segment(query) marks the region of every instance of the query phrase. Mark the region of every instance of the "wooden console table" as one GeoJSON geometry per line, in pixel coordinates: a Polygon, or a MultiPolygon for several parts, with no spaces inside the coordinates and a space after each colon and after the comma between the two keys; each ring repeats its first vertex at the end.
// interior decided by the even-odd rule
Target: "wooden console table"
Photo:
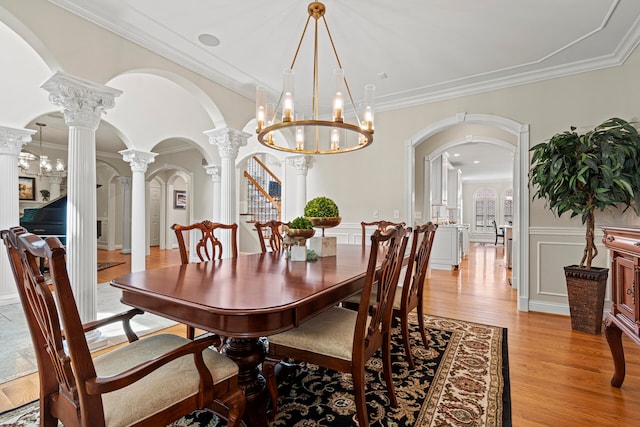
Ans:
{"type": "Polygon", "coordinates": [[[625,376],[625,363],[621,335],[623,331],[635,344],[640,344],[640,296],[639,292],[640,282],[640,227],[614,227],[604,226],[602,228],[604,233],[603,242],[611,252],[612,306],[605,320],[605,334],[612,354],[614,365],[614,374],[611,380],[611,386],[621,387],[625,376]]]}

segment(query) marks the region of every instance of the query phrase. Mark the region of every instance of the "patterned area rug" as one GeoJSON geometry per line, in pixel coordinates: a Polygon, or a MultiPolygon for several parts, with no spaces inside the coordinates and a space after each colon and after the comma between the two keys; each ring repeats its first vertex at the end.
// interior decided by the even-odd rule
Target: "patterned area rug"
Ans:
{"type": "MultiPolygon", "coordinates": [[[[430,344],[427,350],[422,345],[415,315],[410,319],[412,348],[416,369],[410,370],[405,358],[399,330],[394,330],[392,357],[395,388],[399,405],[397,409],[390,406],[383,380],[381,360],[374,356],[367,365],[367,407],[371,427],[448,426],[511,426],[511,412],[507,342],[507,331],[503,328],[425,315],[430,344]]],[[[350,375],[328,370],[323,371],[314,365],[301,364],[296,374],[283,380],[279,386],[279,412],[269,427],[290,426],[357,426],[350,375]]],[[[38,403],[33,402],[22,407],[0,415],[0,426],[38,426],[38,403]]],[[[197,411],[171,424],[172,427],[200,426],[215,427],[226,425],[224,421],[208,411],[197,411]]]]}
{"type": "Polygon", "coordinates": [[[124,260],[120,262],[98,262],[97,267],[97,271],[99,271],[107,269],[118,265],[125,264],[124,260]]]}

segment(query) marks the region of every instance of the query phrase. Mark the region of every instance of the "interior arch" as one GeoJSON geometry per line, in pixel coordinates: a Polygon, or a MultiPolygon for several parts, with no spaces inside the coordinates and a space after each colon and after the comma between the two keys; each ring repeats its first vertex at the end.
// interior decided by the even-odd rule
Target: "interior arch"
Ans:
{"type": "Polygon", "coordinates": [[[514,202],[513,241],[513,273],[512,284],[518,291],[518,309],[522,311],[528,311],[529,290],[528,285],[528,261],[528,241],[529,217],[528,202],[529,198],[527,180],[528,162],[529,132],[528,125],[520,123],[504,117],[486,114],[477,114],[459,113],[453,116],[434,123],[424,128],[406,142],[406,172],[407,192],[408,196],[406,202],[409,223],[414,223],[414,218],[416,194],[415,190],[416,162],[416,148],[433,136],[460,125],[471,124],[476,124],[498,129],[506,132],[515,137],[514,160],[514,180],[513,184],[514,202]]]}

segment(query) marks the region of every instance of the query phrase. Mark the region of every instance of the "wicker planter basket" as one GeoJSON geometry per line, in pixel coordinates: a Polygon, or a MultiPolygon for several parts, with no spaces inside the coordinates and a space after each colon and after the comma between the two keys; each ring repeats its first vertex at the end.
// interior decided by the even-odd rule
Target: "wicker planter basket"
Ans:
{"type": "Polygon", "coordinates": [[[564,267],[568,293],[568,297],[571,315],[572,329],[592,334],[600,334],[603,320],[604,299],[606,290],[606,286],[609,269],[593,267],[588,269],[574,265],[564,267]]]}

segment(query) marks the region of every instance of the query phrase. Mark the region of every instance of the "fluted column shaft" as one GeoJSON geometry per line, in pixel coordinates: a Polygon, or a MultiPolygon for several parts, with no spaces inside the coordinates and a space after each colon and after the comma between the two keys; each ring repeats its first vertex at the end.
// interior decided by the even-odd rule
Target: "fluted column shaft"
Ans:
{"type": "MultiPolygon", "coordinates": [[[[0,210],[0,231],[19,225],[18,162],[18,156],[23,146],[31,141],[31,136],[37,131],[31,130],[0,127],[0,199],[2,203],[0,210]]],[[[4,245],[0,243],[1,247],[0,252],[0,306],[18,302],[18,297],[16,284],[4,245]]]]}
{"type": "Polygon", "coordinates": [[[41,86],[50,93],[49,99],[52,103],[62,108],[66,124],[69,128],[67,193],[67,235],[66,239],[67,267],[71,284],[82,321],[87,322],[97,319],[97,240],[96,175],[96,157],[95,134],[103,111],[114,106],[116,97],[120,95],[121,91],[81,79],[62,72],[58,72],[41,86]]]}
{"type": "MultiPolygon", "coordinates": [[[[219,154],[221,158],[221,181],[220,204],[220,222],[228,224],[237,223],[237,217],[236,206],[237,202],[236,185],[236,173],[235,162],[240,147],[247,145],[247,141],[250,136],[248,133],[231,129],[225,128],[223,129],[216,129],[204,132],[209,138],[209,142],[217,146],[219,154]]],[[[231,245],[231,238],[230,233],[223,233],[220,239],[223,246],[223,257],[228,257],[231,245]]]]}
{"type": "Polygon", "coordinates": [[[212,221],[217,222],[222,222],[220,218],[221,214],[220,205],[221,207],[221,166],[214,165],[210,165],[205,167],[206,173],[211,176],[212,181],[213,185],[212,194],[212,221]]]}
{"type": "Polygon", "coordinates": [[[154,162],[156,153],[146,152],[132,149],[125,150],[119,152],[123,157],[124,161],[129,163],[132,171],[131,235],[131,272],[144,271],[146,267],[145,259],[146,251],[146,196],[145,173],[149,164],[154,162]]]}
{"type": "Polygon", "coordinates": [[[296,172],[296,216],[301,216],[304,214],[304,210],[307,200],[306,190],[307,184],[307,177],[308,171],[312,166],[312,156],[297,156],[289,159],[289,164],[295,168],[296,172]]]}
{"type": "Polygon", "coordinates": [[[131,178],[127,177],[119,177],[119,181],[122,187],[123,191],[123,237],[121,254],[127,254],[131,253],[131,182],[131,178]]]}

